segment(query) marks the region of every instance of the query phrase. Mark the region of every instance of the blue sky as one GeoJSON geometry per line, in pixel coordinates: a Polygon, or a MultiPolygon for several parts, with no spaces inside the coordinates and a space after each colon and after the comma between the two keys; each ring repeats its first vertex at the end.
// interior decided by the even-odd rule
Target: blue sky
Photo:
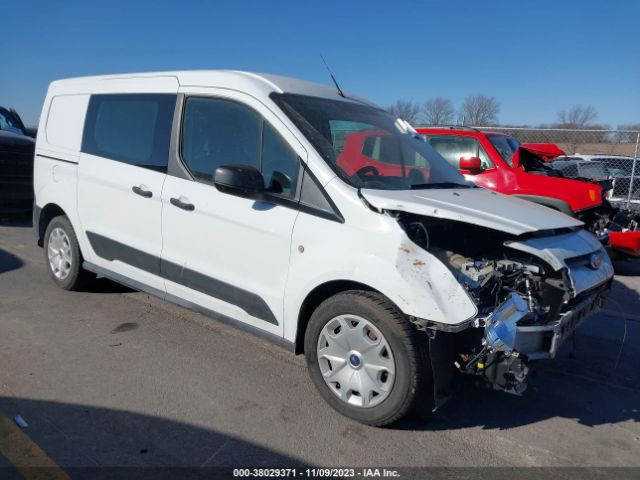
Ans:
{"type": "Polygon", "coordinates": [[[330,82],[318,53],[323,52],[343,88],[385,105],[401,98],[422,102],[437,95],[450,98],[458,108],[465,96],[480,93],[497,97],[501,104],[500,123],[547,123],[555,121],[558,110],[579,104],[592,104],[600,114],[596,121],[612,125],[640,122],[640,2],[636,0],[601,1],[457,1],[453,2],[345,1],[170,1],[0,1],[2,48],[0,67],[0,105],[16,107],[28,125],[36,122],[49,81],[63,77],[138,71],[221,68],[252,70],[287,75],[324,83],[330,82]]]}

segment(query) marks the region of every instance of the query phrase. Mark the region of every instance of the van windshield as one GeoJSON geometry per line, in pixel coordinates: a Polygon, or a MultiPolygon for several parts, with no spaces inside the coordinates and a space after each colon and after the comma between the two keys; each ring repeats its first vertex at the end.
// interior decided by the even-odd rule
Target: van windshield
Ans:
{"type": "Polygon", "coordinates": [[[271,98],[295,124],[324,159],[341,178],[354,187],[389,190],[440,188],[471,188],[462,175],[420,137],[406,128],[385,111],[364,104],[293,94],[272,94],[271,98]]]}

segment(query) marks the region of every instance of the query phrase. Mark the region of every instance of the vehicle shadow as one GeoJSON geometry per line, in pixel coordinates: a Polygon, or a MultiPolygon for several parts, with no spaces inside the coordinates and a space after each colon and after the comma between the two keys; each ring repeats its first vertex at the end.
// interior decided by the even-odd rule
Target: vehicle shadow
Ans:
{"type": "MultiPolygon", "coordinates": [[[[306,466],[300,461],[289,456],[225,433],[161,417],[101,407],[10,397],[0,397],[0,414],[12,419],[19,414],[29,425],[24,431],[48,456],[72,478],[223,478],[221,469],[263,467],[293,468],[306,466]]],[[[25,444],[15,446],[29,452],[25,444]]],[[[226,478],[232,478],[232,470],[227,470],[226,478]]],[[[0,425],[0,434],[7,434],[1,430],[7,428],[0,425]]],[[[16,442],[21,439],[14,435],[16,442]]]]}
{"type": "Polygon", "coordinates": [[[136,291],[126,286],[113,281],[103,277],[99,277],[101,278],[97,278],[84,288],[83,291],[87,293],[108,293],[118,294],[132,292],[136,291]]]}
{"type": "Polygon", "coordinates": [[[640,276],[640,259],[629,259],[627,260],[619,260],[614,262],[614,268],[616,275],[627,277],[628,276],[640,276]]]}
{"type": "Polygon", "coordinates": [[[446,430],[476,427],[499,430],[528,425],[555,417],[571,419],[583,425],[592,426],[640,420],[640,372],[637,367],[640,363],[640,320],[624,317],[626,313],[637,313],[640,309],[640,300],[637,292],[615,279],[613,289],[616,300],[606,300],[601,312],[586,320],[577,330],[574,340],[570,339],[565,342],[555,359],[540,361],[530,380],[528,390],[520,397],[480,386],[476,377],[459,376],[455,394],[450,401],[434,413],[413,414],[390,428],[404,430],[446,430]]]}
{"type": "Polygon", "coordinates": [[[25,263],[18,257],[6,251],[7,250],[0,249],[0,274],[21,268],[25,263]]]}

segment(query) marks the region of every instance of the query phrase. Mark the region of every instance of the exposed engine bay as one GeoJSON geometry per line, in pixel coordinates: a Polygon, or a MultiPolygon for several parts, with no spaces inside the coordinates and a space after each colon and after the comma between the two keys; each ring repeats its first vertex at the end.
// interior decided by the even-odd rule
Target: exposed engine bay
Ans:
{"type": "MultiPolygon", "coordinates": [[[[481,377],[494,388],[517,394],[524,392],[533,360],[553,357],[561,344],[587,315],[599,306],[608,288],[608,281],[593,288],[584,289],[580,287],[580,274],[599,267],[599,254],[579,255],[571,260],[576,267],[571,276],[568,268],[545,261],[540,253],[532,254],[509,246],[523,237],[467,223],[422,216],[403,212],[393,212],[398,221],[413,242],[436,257],[449,269],[477,306],[478,313],[465,331],[458,331],[446,341],[453,342],[454,357],[445,360],[460,372],[481,377]]],[[[531,233],[528,238],[557,239],[576,234],[572,229],[531,233]]],[[[437,336],[451,336],[450,332],[430,332],[431,341],[438,341],[437,336]]],[[[413,323],[428,330],[435,327],[418,319],[413,323]]],[[[595,249],[602,250],[595,240],[595,249]]]]}
{"type": "Polygon", "coordinates": [[[525,171],[532,174],[536,174],[557,177],[564,177],[561,171],[555,169],[537,155],[525,149],[519,149],[519,164],[523,167],[525,171]]]}
{"type": "Polygon", "coordinates": [[[527,301],[529,309],[542,319],[548,314],[555,315],[561,307],[563,301],[568,300],[567,289],[561,274],[556,274],[538,258],[531,255],[521,254],[504,246],[513,236],[503,232],[464,223],[421,217],[403,213],[399,221],[404,225],[408,235],[417,245],[429,251],[447,266],[477,304],[481,315],[490,313],[512,293],[517,293],[527,301]]]}

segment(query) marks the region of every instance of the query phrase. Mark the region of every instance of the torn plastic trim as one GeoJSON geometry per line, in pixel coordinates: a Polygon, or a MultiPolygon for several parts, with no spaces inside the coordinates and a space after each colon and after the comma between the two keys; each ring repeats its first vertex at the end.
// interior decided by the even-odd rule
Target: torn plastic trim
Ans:
{"type": "Polygon", "coordinates": [[[453,333],[461,332],[469,328],[474,326],[475,317],[456,324],[445,324],[413,316],[409,316],[409,321],[421,330],[439,331],[453,333]]]}

